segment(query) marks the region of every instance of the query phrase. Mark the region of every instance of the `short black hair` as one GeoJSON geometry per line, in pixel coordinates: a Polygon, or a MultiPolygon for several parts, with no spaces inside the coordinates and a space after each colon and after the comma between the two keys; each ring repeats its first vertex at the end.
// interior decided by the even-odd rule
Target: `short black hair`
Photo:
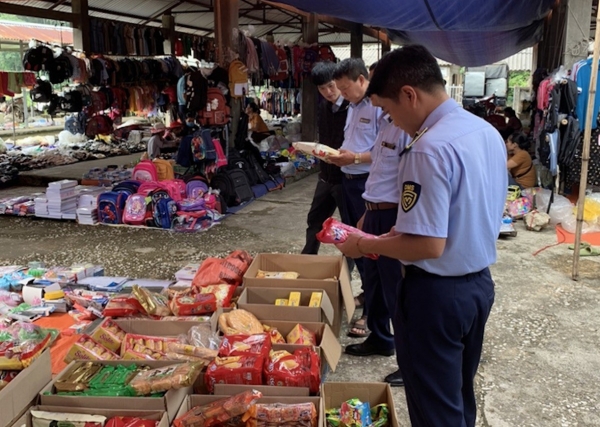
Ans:
{"type": "Polygon", "coordinates": [[[333,75],[336,68],[336,64],[330,61],[322,61],[316,63],[313,68],[311,72],[311,78],[314,85],[319,86],[327,84],[333,80],[333,75]]]}
{"type": "Polygon", "coordinates": [[[503,111],[503,112],[506,117],[516,117],[516,113],[514,109],[510,107],[506,107],[503,111]]]}
{"type": "Polygon", "coordinates": [[[256,113],[260,113],[260,109],[258,105],[254,102],[250,102],[248,105],[248,106],[252,111],[256,113]]]}
{"type": "Polygon", "coordinates": [[[510,135],[508,139],[513,142],[517,144],[522,150],[527,150],[530,148],[531,142],[529,138],[523,133],[521,132],[515,132],[510,135]]]}
{"type": "Polygon", "coordinates": [[[374,63],[370,65],[369,70],[369,71],[373,71],[376,67],[377,66],[379,61],[378,61],[374,62],[374,63]]]}
{"type": "Polygon", "coordinates": [[[441,71],[436,59],[423,45],[406,45],[387,54],[379,61],[368,89],[367,96],[376,95],[383,98],[396,99],[402,87],[408,85],[430,93],[438,89],[444,89],[445,85],[441,71]]]}
{"type": "Polygon", "coordinates": [[[361,75],[366,79],[368,79],[368,73],[367,69],[363,60],[359,58],[347,58],[337,64],[335,70],[333,74],[333,79],[338,80],[344,77],[356,82],[361,75]]]}

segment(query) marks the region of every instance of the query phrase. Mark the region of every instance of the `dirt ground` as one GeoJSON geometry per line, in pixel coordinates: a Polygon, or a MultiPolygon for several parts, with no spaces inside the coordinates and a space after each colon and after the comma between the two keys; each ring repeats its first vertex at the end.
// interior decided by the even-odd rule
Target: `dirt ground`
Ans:
{"type": "MultiPolygon", "coordinates": [[[[482,362],[477,376],[478,426],[510,427],[517,426],[600,426],[600,357],[600,257],[582,258],[580,281],[571,281],[572,252],[564,244],[556,246],[556,234],[552,228],[539,233],[525,231],[523,224],[517,224],[518,237],[498,240],[499,260],[492,270],[496,283],[496,301],[488,324],[482,362]],[[534,251],[548,247],[538,255],[533,257],[534,251]]],[[[305,221],[317,177],[312,176],[254,202],[210,231],[197,234],[179,234],[154,230],[82,226],[70,222],[0,217],[0,265],[40,260],[51,265],[69,265],[75,262],[92,262],[104,265],[107,274],[144,278],[172,278],[175,271],[186,262],[225,254],[238,247],[253,252],[278,252],[299,253],[304,243],[305,221]]],[[[381,381],[385,375],[395,370],[395,359],[382,357],[360,358],[343,356],[336,371],[328,376],[327,381],[381,381]]],[[[393,390],[401,426],[409,425],[403,388],[393,390]]],[[[357,341],[345,337],[348,326],[344,326],[342,345],[357,341]]],[[[335,248],[323,247],[321,253],[336,254],[335,248]]]]}

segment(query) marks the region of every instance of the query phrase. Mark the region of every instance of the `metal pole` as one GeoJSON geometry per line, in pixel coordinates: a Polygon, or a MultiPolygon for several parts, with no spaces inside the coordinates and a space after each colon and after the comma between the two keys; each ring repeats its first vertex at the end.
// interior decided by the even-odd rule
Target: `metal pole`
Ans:
{"type": "Polygon", "coordinates": [[[29,114],[28,110],[27,101],[28,100],[27,95],[28,93],[26,88],[23,88],[22,91],[23,99],[22,97],[23,103],[23,112],[25,127],[27,130],[28,126],[28,122],[29,114]]]}
{"type": "Polygon", "coordinates": [[[593,57],[592,62],[588,102],[586,114],[586,125],[584,132],[581,175],[578,199],[576,229],[572,273],[572,280],[579,280],[579,269],[580,247],[583,222],[583,217],[587,182],[590,147],[594,104],[596,96],[596,88],[598,73],[598,63],[600,56],[600,6],[597,10],[593,57]]]}
{"type": "Polygon", "coordinates": [[[11,97],[12,109],[12,115],[13,133],[13,143],[16,143],[16,128],[15,117],[15,113],[14,94],[12,98],[11,97]]]}

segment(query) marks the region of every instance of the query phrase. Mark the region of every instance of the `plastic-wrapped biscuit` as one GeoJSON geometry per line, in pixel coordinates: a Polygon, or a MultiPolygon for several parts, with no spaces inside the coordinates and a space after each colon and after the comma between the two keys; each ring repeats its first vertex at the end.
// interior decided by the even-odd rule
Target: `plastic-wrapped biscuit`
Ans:
{"type": "Polygon", "coordinates": [[[293,280],[298,278],[299,276],[300,275],[296,272],[291,271],[285,272],[272,272],[268,271],[258,270],[258,272],[256,278],[262,278],[285,279],[291,279],[293,280]]]}

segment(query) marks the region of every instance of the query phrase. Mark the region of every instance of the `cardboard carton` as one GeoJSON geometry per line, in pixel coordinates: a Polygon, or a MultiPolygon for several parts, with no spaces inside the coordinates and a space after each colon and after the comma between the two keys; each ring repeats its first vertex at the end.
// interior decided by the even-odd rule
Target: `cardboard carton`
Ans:
{"type": "Polygon", "coordinates": [[[392,394],[390,386],[386,383],[330,382],[321,384],[322,410],[321,418],[325,424],[325,411],[334,408],[340,408],[342,403],[353,398],[357,398],[363,402],[369,402],[371,407],[385,403],[389,406],[390,420],[390,427],[399,427],[392,394]]]}
{"type": "Polygon", "coordinates": [[[17,418],[21,417],[27,408],[36,401],[39,393],[52,379],[50,350],[47,349],[27,368],[18,374],[16,378],[0,391],[0,426],[7,426],[14,422],[17,418]]]}
{"type": "MultiPolygon", "coordinates": [[[[316,407],[318,419],[317,426],[320,427],[324,427],[323,409],[320,397],[280,396],[268,396],[265,395],[257,402],[262,403],[270,404],[277,403],[288,404],[312,402],[316,407]]],[[[230,395],[191,395],[185,399],[175,418],[179,418],[194,407],[203,405],[225,398],[230,397],[230,395]]],[[[398,427],[397,425],[391,427],[398,427]]]]}
{"type": "Polygon", "coordinates": [[[290,387],[268,386],[244,385],[214,384],[214,395],[229,396],[241,393],[249,389],[260,391],[265,396],[294,397],[308,397],[310,394],[308,387],[290,387]]]}
{"type": "MultiPolygon", "coordinates": [[[[169,422],[171,422],[184,398],[192,392],[192,387],[188,387],[177,390],[171,390],[165,393],[162,398],[150,397],[115,397],[77,396],[57,395],[54,386],[55,382],[61,379],[74,365],[84,363],[79,361],[73,361],[54,379],[44,387],[40,393],[40,404],[48,406],[59,406],[75,408],[89,408],[125,410],[133,408],[137,410],[152,411],[166,411],[168,416],[169,422]]],[[[178,362],[170,361],[103,361],[94,363],[113,366],[124,364],[128,365],[133,364],[147,366],[154,368],[172,365],[178,362]]]]}
{"type": "Polygon", "coordinates": [[[246,288],[238,300],[238,307],[246,310],[254,306],[254,312],[258,308],[261,317],[255,314],[260,321],[264,319],[296,321],[297,323],[306,322],[327,322],[332,326],[335,319],[335,310],[327,294],[323,294],[322,302],[320,307],[308,307],[312,293],[318,289],[303,289],[299,290],[300,296],[300,306],[279,306],[275,305],[275,300],[289,296],[290,290],[286,288],[280,288],[273,287],[269,288],[246,288]]]}
{"type": "Polygon", "coordinates": [[[175,337],[182,334],[186,334],[193,326],[197,326],[200,322],[186,321],[170,321],[148,320],[129,318],[124,318],[122,319],[114,319],[114,322],[127,333],[163,337],[175,337]]]}
{"type": "Polygon", "coordinates": [[[332,324],[332,329],[335,335],[339,336],[341,329],[342,310],[345,306],[348,323],[352,320],[355,308],[351,285],[351,278],[345,258],[341,256],[331,256],[284,254],[267,254],[263,253],[257,255],[244,276],[244,287],[251,288],[268,288],[273,287],[297,290],[307,289],[324,290],[329,298],[335,310],[335,318],[332,324]],[[294,271],[300,274],[297,279],[260,279],[256,277],[259,270],[268,271],[294,271]]]}
{"type": "Polygon", "coordinates": [[[157,421],[159,422],[158,427],[169,427],[169,421],[166,412],[162,411],[126,410],[128,409],[105,409],[87,408],[71,407],[49,406],[36,406],[29,409],[22,418],[21,418],[11,427],[32,427],[31,410],[61,413],[71,413],[97,415],[106,416],[104,417],[110,418],[118,416],[133,417],[157,421]]]}

